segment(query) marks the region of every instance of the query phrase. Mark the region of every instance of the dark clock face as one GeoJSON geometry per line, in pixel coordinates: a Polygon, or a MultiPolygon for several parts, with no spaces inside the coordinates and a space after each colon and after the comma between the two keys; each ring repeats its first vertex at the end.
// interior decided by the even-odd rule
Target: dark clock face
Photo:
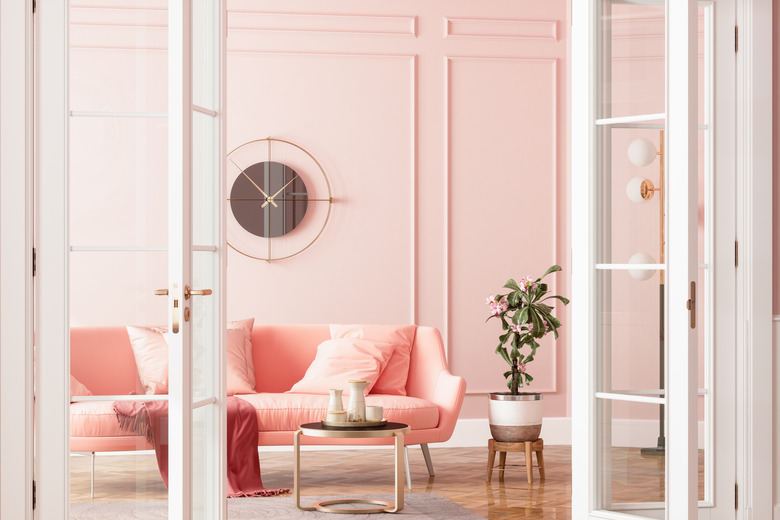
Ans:
{"type": "Polygon", "coordinates": [[[284,235],[295,229],[304,218],[308,205],[308,195],[305,184],[296,171],[280,162],[266,161],[251,165],[238,175],[231,189],[230,202],[232,213],[239,224],[250,233],[260,237],[270,238],[284,235]]]}

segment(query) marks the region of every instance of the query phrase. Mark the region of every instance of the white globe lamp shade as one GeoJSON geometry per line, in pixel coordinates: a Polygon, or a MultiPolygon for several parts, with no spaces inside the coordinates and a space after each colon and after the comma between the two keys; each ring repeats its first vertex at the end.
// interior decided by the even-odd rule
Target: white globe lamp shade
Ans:
{"type": "Polygon", "coordinates": [[[634,203],[639,204],[645,203],[648,199],[644,198],[642,194],[642,184],[647,180],[643,177],[634,177],[627,183],[626,188],[626,193],[629,200],[634,203]]]}
{"type": "MultiPolygon", "coordinates": [[[[650,279],[655,274],[656,270],[646,269],[629,269],[629,275],[636,280],[643,281],[650,279]]],[[[654,258],[650,255],[645,253],[635,253],[629,260],[629,264],[655,264],[656,262],[654,258]]]]}
{"type": "Polygon", "coordinates": [[[654,161],[657,154],[656,146],[649,140],[642,137],[631,142],[628,148],[628,157],[632,164],[641,167],[647,166],[654,161]]]}

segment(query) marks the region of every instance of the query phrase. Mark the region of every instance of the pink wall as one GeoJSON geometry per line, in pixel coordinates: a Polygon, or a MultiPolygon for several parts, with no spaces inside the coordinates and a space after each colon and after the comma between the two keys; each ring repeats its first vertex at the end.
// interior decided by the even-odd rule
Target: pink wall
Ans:
{"type": "MultiPolygon", "coordinates": [[[[567,160],[566,1],[439,1],[431,2],[299,1],[294,8],[270,0],[230,0],[229,5],[228,72],[228,149],[250,140],[271,136],[292,140],[313,153],[328,172],[335,196],[331,220],[316,244],[299,256],[270,264],[228,253],[229,319],[252,317],[265,323],[414,322],[438,327],[446,337],[451,370],[467,378],[469,387],[462,418],[486,417],[485,393],[502,389],[505,366],[493,352],[499,331],[496,322],[486,323],[485,296],[499,291],[507,278],[541,274],[551,263],[562,264],[565,272],[549,281],[556,292],[569,296],[567,160]]],[[[78,246],[165,244],[165,119],[73,118],[71,157],[71,244],[78,246]]],[[[101,0],[102,9],[71,8],[71,108],[80,111],[165,111],[166,7],[163,0],[143,0],[135,3],[101,0]]],[[[81,252],[72,253],[72,324],[157,324],[165,322],[165,301],[148,298],[152,290],[164,286],[165,252],[81,252]],[[124,295],[115,306],[99,305],[106,290],[124,295]]],[[[560,341],[546,340],[533,367],[534,389],[546,392],[546,416],[567,416],[569,370],[567,365],[568,319],[564,309],[560,315],[565,324],[560,341]]],[[[314,224],[306,219],[294,233],[305,233],[314,224]]]]}
{"type": "MultiPolygon", "coordinates": [[[[555,291],[568,294],[566,160],[566,2],[499,1],[475,2],[298,2],[293,13],[273,1],[235,0],[230,3],[228,50],[228,148],[269,135],[294,141],[311,151],[329,172],[336,200],[331,221],[312,249],[292,259],[269,264],[231,253],[229,258],[230,316],[251,315],[264,322],[415,322],[439,327],[447,339],[450,368],[468,379],[469,390],[462,418],[486,416],[485,393],[503,389],[503,362],[493,354],[498,334],[497,322],[486,323],[485,296],[499,291],[507,278],[542,273],[550,264],[561,263],[567,271],[552,282],[555,291]]],[[[547,341],[534,366],[535,389],[546,392],[547,416],[567,416],[568,372],[566,364],[567,331],[557,343],[547,341]]]]}

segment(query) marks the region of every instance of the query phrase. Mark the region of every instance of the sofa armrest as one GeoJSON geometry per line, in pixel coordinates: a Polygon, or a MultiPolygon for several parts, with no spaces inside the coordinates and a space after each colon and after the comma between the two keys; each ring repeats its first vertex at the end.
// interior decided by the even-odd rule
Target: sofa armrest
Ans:
{"type": "Polygon", "coordinates": [[[407,384],[408,395],[421,398],[436,404],[439,409],[439,421],[438,428],[441,432],[441,441],[446,441],[452,435],[461,407],[465,395],[466,383],[464,378],[452,374],[447,365],[443,341],[437,328],[420,326],[417,330],[411,358],[409,377],[407,384]]]}
{"type": "Polygon", "coordinates": [[[448,441],[454,430],[464,398],[466,389],[466,380],[462,377],[453,375],[447,370],[441,370],[437,378],[434,392],[431,401],[439,407],[439,422],[438,427],[441,431],[440,436],[440,442],[448,441]]]}

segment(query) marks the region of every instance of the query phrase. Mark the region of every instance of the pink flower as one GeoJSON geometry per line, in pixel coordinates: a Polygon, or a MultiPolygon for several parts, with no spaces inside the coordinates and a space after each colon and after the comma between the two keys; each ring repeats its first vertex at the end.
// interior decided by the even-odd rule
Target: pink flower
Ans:
{"type": "Polygon", "coordinates": [[[522,334],[522,332],[521,325],[516,324],[512,324],[510,327],[510,331],[515,333],[518,334],[522,334]]]}
{"type": "Polygon", "coordinates": [[[519,281],[520,290],[527,293],[536,289],[538,285],[534,281],[530,276],[526,276],[519,281]]]}
{"type": "Polygon", "coordinates": [[[526,370],[526,364],[524,363],[520,363],[519,366],[519,371],[522,373],[527,373],[526,370]]]}
{"type": "Polygon", "coordinates": [[[497,303],[497,300],[495,295],[491,295],[487,298],[486,299],[486,304],[491,305],[491,306],[497,303]]]}
{"type": "Polygon", "coordinates": [[[504,297],[498,302],[495,296],[491,296],[487,302],[490,306],[491,315],[497,316],[504,312],[508,309],[508,303],[506,297],[504,297]]]}

